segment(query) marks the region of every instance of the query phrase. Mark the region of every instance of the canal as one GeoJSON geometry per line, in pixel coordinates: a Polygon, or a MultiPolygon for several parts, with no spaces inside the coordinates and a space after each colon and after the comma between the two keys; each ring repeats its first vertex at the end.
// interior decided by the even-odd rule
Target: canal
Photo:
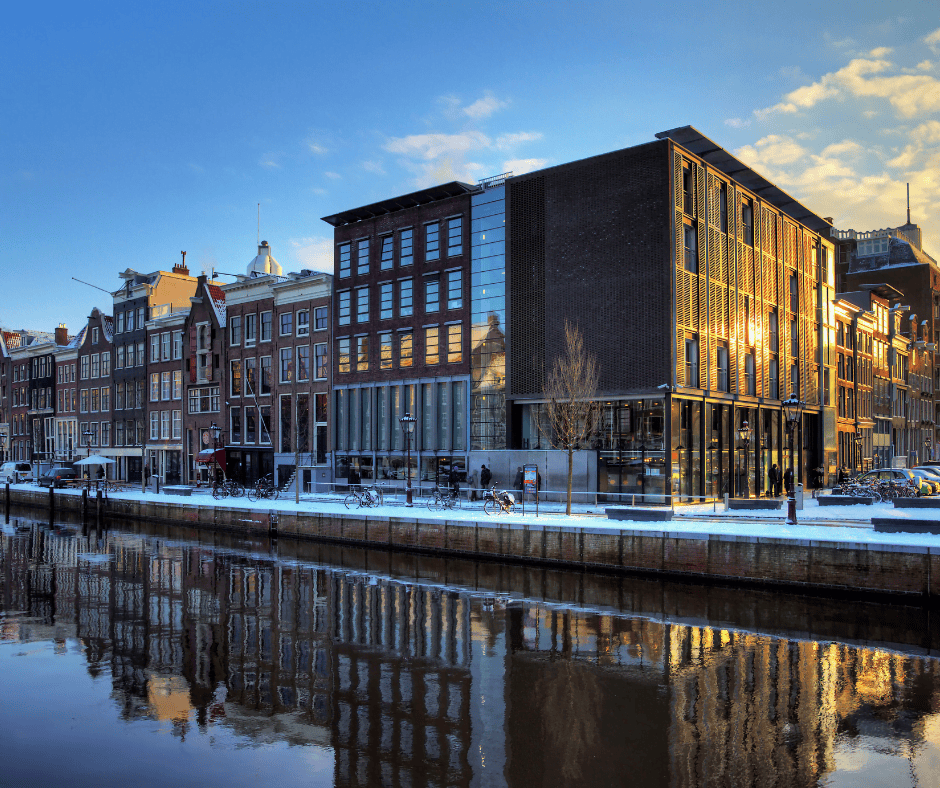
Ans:
{"type": "Polygon", "coordinates": [[[891,604],[434,557],[287,540],[272,541],[129,522],[106,530],[12,513],[0,536],[0,786],[28,786],[602,786],[932,786],[940,784],[940,633],[932,610],[913,604],[891,604]]]}

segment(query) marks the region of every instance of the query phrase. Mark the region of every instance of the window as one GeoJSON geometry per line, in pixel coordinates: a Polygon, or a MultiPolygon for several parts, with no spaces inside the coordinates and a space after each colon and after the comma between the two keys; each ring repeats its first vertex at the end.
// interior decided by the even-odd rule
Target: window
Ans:
{"type": "Polygon", "coordinates": [[[136,313],[137,325],[139,329],[143,329],[145,324],[145,307],[138,307],[136,313]]]}
{"type": "Polygon", "coordinates": [[[100,432],[101,436],[100,445],[106,447],[110,445],[110,422],[101,422],[100,427],[100,432]]]}
{"type": "Polygon", "coordinates": [[[252,313],[244,315],[245,327],[245,345],[253,345],[257,340],[257,315],[252,313]]]}
{"type": "Polygon", "coordinates": [[[462,270],[452,270],[447,273],[447,309],[458,309],[462,307],[462,270]]]}
{"type": "Polygon", "coordinates": [[[165,332],[161,334],[161,360],[166,361],[170,360],[171,336],[169,332],[165,332]]]}
{"type": "Polygon", "coordinates": [[[360,239],[357,244],[357,275],[369,274],[369,239],[360,239]]]}
{"type": "Polygon", "coordinates": [[[440,256],[439,235],[439,222],[433,222],[425,225],[426,250],[425,255],[425,261],[437,260],[440,256]]]}
{"type": "Polygon", "coordinates": [[[150,439],[154,441],[159,440],[159,412],[155,411],[150,411],[150,433],[149,435],[150,439]]]}
{"type": "MultiPolygon", "coordinates": [[[[271,373],[271,356],[262,356],[260,360],[260,395],[270,395],[271,391],[272,378],[271,373]]],[[[247,377],[250,372],[253,377],[254,371],[254,361],[252,358],[250,365],[246,359],[246,380],[252,383],[252,379],[247,377]]]]}
{"type": "Polygon", "coordinates": [[[170,436],[170,431],[171,411],[161,411],[161,434],[160,436],[162,440],[169,440],[170,436]]]}
{"type": "Polygon", "coordinates": [[[261,313],[261,341],[270,341],[272,337],[272,315],[271,311],[266,311],[261,313]]]}
{"type": "Polygon", "coordinates": [[[800,392],[799,379],[799,369],[797,363],[792,363],[790,370],[790,392],[792,396],[798,397],[800,392]]]}
{"type": "Polygon", "coordinates": [[[448,363],[457,363],[462,361],[462,328],[461,324],[452,324],[447,326],[447,359],[448,363]]]}
{"type": "Polygon", "coordinates": [[[752,396],[756,396],[755,354],[752,349],[745,357],[745,367],[746,389],[746,393],[752,396]]]}
{"type": "Polygon", "coordinates": [[[799,356],[799,341],[798,320],[792,319],[790,326],[790,356],[799,356]]]}
{"type": "Polygon", "coordinates": [[[683,212],[690,216],[694,216],[694,174],[693,165],[687,162],[683,162],[682,175],[682,184],[683,212]]]}
{"type": "Polygon", "coordinates": [[[393,286],[391,282],[380,284],[380,319],[389,319],[393,317],[393,286]]]}
{"type": "Polygon", "coordinates": [[[280,313],[279,318],[279,327],[280,335],[283,336],[291,335],[293,331],[293,313],[289,311],[280,313]]]}
{"type": "Polygon", "coordinates": [[[293,369],[293,349],[289,347],[280,349],[280,375],[279,379],[281,383],[286,383],[291,382],[293,369]]]}
{"type": "Polygon", "coordinates": [[[729,353],[727,347],[719,345],[717,348],[717,387],[719,391],[729,392],[729,353]]]}
{"type": "Polygon", "coordinates": [[[81,368],[80,377],[83,380],[87,380],[89,376],[89,356],[82,356],[80,360],[80,370],[81,368]]]}
{"type": "Polygon", "coordinates": [[[357,322],[360,323],[368,322],[369,318],[369,290],[366,286],[361,288],[357,288],[356,298],[357,304],[357,322]]]}
{"type": "Polygon", "coordinates": [[[698,273],[698,261],[697,252],[696,231],[695,227],[689,224],[684,224],[684,269],[693,273],[698,273]]]}
{"type": "Polygon", "coordinates": [[[296,332],[297,336],[305,336],[309,335],[309,322],[310,314],[309,310],[298,310],[297,315],[297,323],[296,332]]]}
{"type": "Polygon", "coordinates": [[[348,325],[351,321],[351,291],[347,290],[338,292],[339,306],[339,314],[338,321],[339,325],[348,325]]]}
{"type": "Polygon", "coordinates": [[[106,377],[110,376],[111,359],[110,352],[105,352],[101,354],[101,376],[106,377]]]}
{"type": "Polygon", "coordinates": [[[394,267],[394,258],[393,253],[394,239],[392,235],[381,237],[381,253],[380,270],[388,270],[394,267]]]}
{"type": "Polygon", "coordinates": [[[242,413],[241,409],[236,407],[230,410],[230,439],[231,443],[240,443],[242,438],[242,429],[241,427],[242,421],[241,417],[242,413]]]}
{"type": "Polygon", "coordinates": [[[119,410],[124,408],[124,391],[125,385],[123,382],[115,383],[115,396],[114,409],[119,410]]]}
{"type": "Polygon", "coordinates": [[[351,340],[348,338],[338,339],[338,373],[349,373],[351,370],[351,361],[350,356],[351,340]]]}
{"type": "Polygon", "coordinates": [[[115,317],[116,317],[116,333],[124,333],[124,312],[118,312],[115,317]]]}
{"type": "Polygon", "coordinates": [[[392,336],[391,332],[379,333],[380,357],[380,369],[393,369],[393,363],[392,336]]]}
{"type": "Polygon", "coordinates": [[[448,257],[462,254],[462,217],[455,217],[448,220],[448,257]]]}
{"type": "Polygon", "coordinates": [[[150,401],[155,402],[159,401],[160,391],[160,377],[159,373],[150,373],[150,401]]]}
{"type": "Polygon", "coordinates": [[[405,229],[400,232],[399,245],[399,266],[405,266],[413,264],[413,229],[405,229]]]}
{"type": "Polygon", "coordinates": [[[92,344],[98,344],[99,338],[99,328],[95,327],[92,330],[92,344]]]}
{"type": "Polygon", "coordinates": [[[405,368],[413,366],[413,332],[410,330],[400,332],[399,337],[399,367],[405,368]]]}
{"type": "Polygon", "coordinates": [[[357,371],[360,372],[368,371],[369,365],[369,336],[358,336],[356,339],[357,371]]]}
{"type": "Polygon", "coordinates": [[[791,274],[789,278],[790,306],[790,311],[797,315],[800,310],[799,306],[798,283],[797,274],[791,274]]]}
{"type": "Polygon", "coordinates": [[[435,365],[439,363],[440,359],[440,352],[439,345],[440,335],[438,327],[429,327],[425,329],[425,363],[428,365],[435,365]]]}
{"type": "Polygon", "coordinates": [[[230,362],[230,381],[229,392],[230,396],[237,397],[242,395],[242,362],[239,358],[230,362]]]}
{"type": "Polygon", "coordinates": [[[153,334],[150,338],[150,363],[158,362],[160,359],[160,339],[159,334],[153,334]]]}
{"type": "Polygon", "coordinates": [[[242,316],[231,316],[228,318],[230,329],[230,345],[235,346],[240,345],[242,341],[242,316]]]}
{"type": "Polygon", "coordinates": [[[439,311],[439,298],[440,284],[437,276],[425,277],[425,313],[433,313],[439,311]]]}
{"type": "Polygon", "coordinates": [[[314,326],[315,330],[326,330],[328,326],[328,309],[325,307],[315,307],[314,314],[315,324],[314,326]]]}
{"type": "Polygon", "coordinates": [[[753,246],[754,242],[753,231],[753,202],[749,199],[742,200],[741,209],[742,233],[744,243],[753,246]]]}
{"type": "Polygon", "coordinates": [[[296,361],[296,373],[298,381],[305,381],[309,380],[310,374],[310,350],[309,346],[305,345],[296,347],[297,358],[296,361]]]}
{"type": "Polygon", "coordinates": [[[351,243],[345,243],[339,245],[339,278],[351,276],[351,243]]]}
{"type": "Polygon", "coordinates": [[[161,372],[161,399],[168,402],[171,398],[171,374],[169,371],[161,372]]]}
{"type": "Polygon", "coordinates": [[[125,365],[125,346],[121,345],[116,347],[116,354],[115,369],[122,369],[125,365]]]}
{"type": "Polygon", "coordinates": [[[719,202],[720,228],[723,233],[728,233],[728,184],[724,182],[721,182],[719,188],[719,202]]]}
{"type": "Polygon", "coordinates": [[[193,388],[189,389],[189,413],[219,412],[219,386],[211,386],[213,387],[193,388]]]}
{"type": "Polygon", "coordinates": [[[324,343],[314,345],[315,375],[317,379],[326,379],[328,372],[328,366],[327,345],[324,343]]]}
{"type": "Polygon", "coordinates": [[[693,337],[686,337],[685,342],[686,368],[686,385],[695,388],[699,387],[699,350],[698,339],[693,337]]]}
{"type": "Polygon", "coordinates": [[[779,399],[778,363],[776,358],[770,358],[768,365],[769,389],[768,396],[773,399],[779,399]]]}
{"type": "Polygon", "coordinates": [[[182,397],[182,370],[173,370],[173,391],[172,398],[179,401],[182,397]]]}
{"type": "Polygon", "coordinates": [[[779,346],[779,339],[777,313],[776,309],[772,309],[768,314],[768,321],[769,347],[771,352],[778,352],[779,346]]]}
{"type": "Polygon", "coordinates": [[[174,361],[182,359],[182,330],[175,330],[172,332],[173,356],[174,361]]]}
{"type": "Polygon", "coordinates": [[[172,438],[178,440],[182,438],[182,410],[172,410],[172,438]]]}
{"type": "Polygon", "coordinates": [[[90,407],[92,412],[98,412],[100,409],[100,391],[97,387],[90,390],[90,407]]]}
{"type": "Polygon", "coordinates": [[[91,362],[91,378],[100,378],[100,354],[97,353],[90,356],[91,362]]]}
{"type": "Polygon", "coordinates": [[[410,316],[413,312],[413,280],[410,278],[399,280],[399,316],[410,316]]]}

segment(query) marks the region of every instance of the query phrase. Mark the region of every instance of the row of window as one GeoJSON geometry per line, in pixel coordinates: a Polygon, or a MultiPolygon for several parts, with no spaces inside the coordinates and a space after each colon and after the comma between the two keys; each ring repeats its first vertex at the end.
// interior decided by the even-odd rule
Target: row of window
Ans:
{"type": "MultiPolygon", "coordinates": [[[[264,342],[272,340],[273,314],[271,310],[241,315],[230,315],[228,318],[230,345],[237,346],[244,344],[248,347],[259,341],[259,324],[260,326],[260,341],[264,342]]],[[[311,329],[311,309],[306,308],[295,310],[286,310],[278,313],[279,336],[308,336],[311,329]]],[[[313,331],[319,331],[328,329],[328,308],[324,306],[313,308],[313,331]]]]}
{"type": "Polygon", "coordinates": [[[89,389],[81,389],[79,397],[79,408],[81,413],[96,412],[106,412],[111,410],[110,395],[111,390],[109,386],[89,389]]]}
{"type": "Polygon", "coordinates": [[[150,440],[168,440],[172,439],[181,440],[182,436],[182,410],[150,411],[150,440]]]}
{"type": "Polygon", "coordinates": [[[57,368],[57,384],[63,384],[75,382],[76,370],[76,363],[60,363],[57,368]]]}
{"type": "MultiPolygon", "coordinates": [[[[424,363],[429,366],[443,363],[462,363],[462,325],[458,324],[424,327],[425,353],[424,363]]],[[[412,367],[414,362],[414,333],[412,328],[395,332],[383,332],[378,335],[379,348],[378,369],[395,369],[395,351],[397,347],[397,367],[402,368],[412,367]]],[[[369,372],[371,360],[369,335],[338,338],[338,373],[369,372]]]]}
{"type": "Polygon", "coordinates": [[[109,377],[111,373],[111,356],[109,352],[97,354],[82,355],[79,360],[80,364],[80,379],[85,380],[103,377],[109,377]]]}
{"type": "Polygon", "coordinates": [[[143,342],[115,346],[115,369],[130,368],[137,366],[145,366],[146,361],[145,354],[145,346],[143,342]]]}
{"type": "MultiPolygon", "coordinates": [[[[328,373],[328,355],[326,342],[313,345],[313,369],[311,369],[311,349],[309,345],[279,348],[279,383],[305,382],[311,380],[311,371],[315,380],[327,379],[328,373]]],[[[262,382],[259,390],[255,374],[257,361],[255,358],[237,359],[230,360],[230,381],[229,392],[230,396],[249,396],[271,394],[271,381],[270,374],[271,356],[261,357],[262,382]]]]}
{"type": "MultiPolygon", "coordinates": [[[[463,277],[460,268],[444,272],[443,277],[435,274],[423,277],[424,303],[424,313],[433,314],[444,308],[449,310],[463,308],[463,277]]],[[[378,284],[379,302],[379,320],[411,316],[414,310],[414,289],[413,277],[399,279],[397,283],[387,282],[378,284]],[[398,290],[396,315],[395,285],[398,290]]],[[[338,304],[338,325],[348,325],[352,323],[353,292],[355,292],[356,323],[367,323],[370,318],[370,287],[362,287],[351,290],[345,290],[337,292],[338,304]]]]}
{"type": "Polygon", "coordinates": [[[150,362],[154,363],[163,361],[178,360],[182,359],[182,330],[175,330],[170,332],[153,333],[150,337],[150,362]]]}
{"type": "MultiPolygon", "coordinates": [[[[144,328],[146,320],[146,307],[137,307],[139,308],[120,311],[115,314],[115,333],[120,334],[125,332],[130,332],[144,328]]],[[[97,328],[92,329],[92,339],[93,343],[97,343],[97,328]]]]}
{"type": "Polygon", "coordinates": [[[149,398],[150,402],[177,400],[182,399],[182,370],[174,370],[150,374],[150,394],[149,398]]]}
{"type": "MultiPolygon", "coordinates": [[[[424,259],[427,262],[440,259],[444,250],[448,258],[462,254],[463,228],[463,216],[455,216],[442,221],[432,221],[423,225],[424,259]],[[442,228],[446,237],[441,238],[442,228]]],[[[396,257],[399,267],[410,266],[414,261],[414,251],[415,233],[414,228],[405,228],[392,233],[380,236],[378,240],[379,260],[379,270],[390,270],[395,267],[396,257]]],[[[353,242],[340,243],[337,250],[339,278],[351,276],[354,251],[357,275],[367,275],[370,271],[371,238],[363,238],[353,242]]]]}

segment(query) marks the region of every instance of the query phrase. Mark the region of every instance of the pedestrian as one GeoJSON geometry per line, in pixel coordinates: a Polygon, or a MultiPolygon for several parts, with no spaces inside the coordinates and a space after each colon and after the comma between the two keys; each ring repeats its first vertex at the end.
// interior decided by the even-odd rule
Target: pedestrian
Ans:
{"type": "Polygon", "coordinates": [[[485,464],[482,463],[480,473],[480,485],[485,495],[485,491],[489,489],[492,476],[490,469],[489,470],[485,464]]]}
{"type": "Polygon", "coordinates": [[[794,476],[792,468],[788,468],[784,473],[784,484],[785,490],[788,496],[792,495],[793,483],[793,478],[794,476]]]}
{"type": "Polygon", "coordinates": [[[356,468],[351,468],[349,475],[349,484],[351,488],[356,489],[360,486],[361,478],[359,473],[356,468]]]}
{"type": "Polygon", "coordinates": [[[514,483],[514,488],[521,492],[523,488],[523,470],[521,466],[518,466],[517,472],[514,483]]]}
{"type": "Polygon", "coordinates": [[[775,462],[768,473],[769,485],[768,495],[772,496],[780,496],[781,478],[780,472],[775,462]]]}
{"type": "Polygon", "coordinates": [[[452,465],[448,477],[449,484],[455,495],[459,495],[459,473],[456,465],[452,465]]]}
{"type": "Polygon", "coordinates": [[[470,475],[469,486],[469,501],[476,501],[478,497],[479,477],[479,473],[477,470],[473,470],[470,475]]]}

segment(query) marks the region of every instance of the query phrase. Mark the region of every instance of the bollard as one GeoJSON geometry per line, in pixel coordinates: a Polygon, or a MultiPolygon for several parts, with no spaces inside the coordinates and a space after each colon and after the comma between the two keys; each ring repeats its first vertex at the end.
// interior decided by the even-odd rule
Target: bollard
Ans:
{"type": "Polygon", "coordinates": [[[278,514],[275,512],[271,512],[269,518],[269,536],[272,538],[277,538],[278,534],[278,514]]]}
{"type": "Polygon", "coordinates": [[[81,495],[81,512],[83,521],[87,519],[88,511],[88,492],[87,488],[83,488],[81,495]]]}
{"type": "Polygon", "coordinates": [[[55,507],[55,487],[53,483],[49,488],[49,502],[50,516],[54,515],[55,507]]]}
{"type": "Polygon", "coordinates": [[[96,497],[97,501],[96,502],[97,506],[96,511],[96,519],[100,522],[101,517],[102,513],[102,500],[103,502],[102,494],[102,490],[99,488],[97,491],[96,497]]]}
{"type": "Polygon", "coordinates": [[[10,485],[8,480],[5,486],[5,504],[7,513],[9,513],[10,505],[10,485]]]}

